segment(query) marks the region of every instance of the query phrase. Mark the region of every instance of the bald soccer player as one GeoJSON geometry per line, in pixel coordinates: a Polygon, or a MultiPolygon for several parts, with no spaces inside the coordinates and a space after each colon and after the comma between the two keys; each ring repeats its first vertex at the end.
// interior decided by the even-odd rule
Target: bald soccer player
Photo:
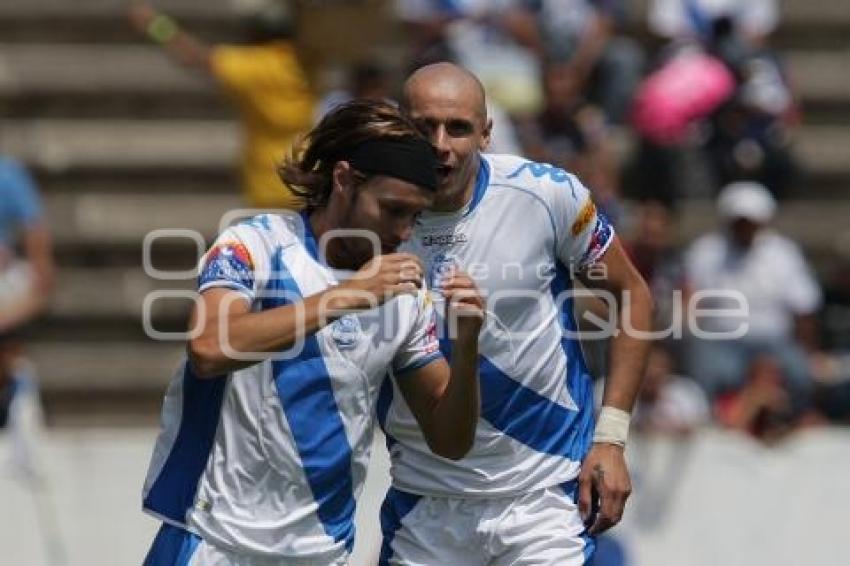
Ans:
{"type": "MultiPolygon", "coordinates": [[[[476,77],[456,65],[441,63],[418,69],[405,84],[403,105],[419,129],[426,134],[438,153],[438,189],[433,205],[421,217],[404,249],[421,257],[431,288],[439,290],[444,276],[459,268],[470,274],[487,298],[490,311],[479,339],[481,414],[472,451],[456,462],[431,454],[409,407],[391,381],[385,381],[377,415],[387,434],[392,462],[392,484],[381,511],[383,539],[381,563],[434,565],[499,564],[584,564],[594,552],[593,537],[619,522],[631,488],[624,453],[630,415],[645,367],[648,343],[640,334],[650,328],[651,300],[646,284],[627,258],[609,222],[597,212],[589,190],[573,175],[546,163],[534,163],[512,155],[485,155],[491,132],[483,89],[476,77]],[[592,287],[606,289],[619,307],[602,407],[594,427],[592,378],[577,339],[571,290],[576,276],[592,287]]],[[[440,339],[441,350],[449,358],[458,354],[447,339],[440,339]]]]}

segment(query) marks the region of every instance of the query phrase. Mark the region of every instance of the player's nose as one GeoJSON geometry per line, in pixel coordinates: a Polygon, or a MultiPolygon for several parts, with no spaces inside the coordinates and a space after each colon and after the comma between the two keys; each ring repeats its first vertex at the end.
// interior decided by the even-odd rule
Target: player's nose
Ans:
{"type": "Polygon", "coordinates": [[[441,157],[450,151],[449,141],[449,137],[444,126],[440,124],[433,132],[431,138],[431,142],[441,157]]]}

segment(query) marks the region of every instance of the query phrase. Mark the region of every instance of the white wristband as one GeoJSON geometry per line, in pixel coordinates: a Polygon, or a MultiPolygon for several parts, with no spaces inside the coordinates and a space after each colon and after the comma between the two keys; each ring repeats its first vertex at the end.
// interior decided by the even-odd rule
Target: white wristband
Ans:
{"type": "Polygon", "coordinates": [[[600,411],[597,421],[593,439],[593,443],[607,443],[625,447],[628,435],[630,419],[630,414],[623,410],[608,406],[603,406],[600,411]]]}

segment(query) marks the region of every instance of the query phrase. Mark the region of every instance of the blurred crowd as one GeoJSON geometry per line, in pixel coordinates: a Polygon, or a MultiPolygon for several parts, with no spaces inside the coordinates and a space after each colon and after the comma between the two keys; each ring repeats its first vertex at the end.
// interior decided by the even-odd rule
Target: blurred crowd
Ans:
{"type": "Polygon", "coordinates": [[[774,228],[772,220],[801,187],[788,135],[801,121],[792,83],[770,38],[781,22],[776,0],[650,0],[638,23],[625,0],[396,0],[390,4],[406,43],[402,62],[377,55],[346,67],[343,79],[332,85],[312,84],[309,78],[320,75],[302,65],[295,47],[298,33],[292,4],[276,2],[258,12],[249,45],[209,45],[149,4],[135,3],[129,17],[136,27],[181,63],[213,77],[238,110],[244,128],[243,181],[246,202],[257,207],[298,206],[278,182],[274,169],[295,138],[334,106],[353,98],[395,98],[404,75],[424,64],[452,60],[472,70],[485,85],[493,128],[492,153],[515,153],[574,172],[595,192],[596,201],[617,227],[634,260],[654,291],[660,339],[655,343],[634,425],[640,430],[682,434],[712,421],[771,442],[800,427],[832,422],[850,422],[850,348],[824,324],[824,304],[850,304],[850,270],[834,282],[818,281],[800,246],[774,228]],[[715,201],[717,226],[688,244],[679,237],[677,223],[682,204],[697,198],[715,201]],[[697,333],[687,319],[700,309],[714,309],[725,316],[704,316],[697,333]],[[739,297],[745,298],[749,308],[741,312],[739,297]]]}

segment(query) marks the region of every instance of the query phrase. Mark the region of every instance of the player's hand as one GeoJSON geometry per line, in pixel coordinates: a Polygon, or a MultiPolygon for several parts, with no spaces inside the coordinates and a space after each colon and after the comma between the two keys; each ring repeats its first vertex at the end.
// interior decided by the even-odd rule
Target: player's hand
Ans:
{"type": "Polygon", "coordinates": [[[466,273],[454,268],[441,282],[440,289],[447,306],[446,316],[450,323],[450,329],[456,329],[456,335],[450,336],[454,339],[461,338],[477,339],[485,317],[485,302],[479,290],[473,280],[466,273]]]}
{"type": "Polygon", "coordinates": [[[579,480],[579,512],[588,527],[589,535],[597,535],[611,528],[621,520],[626,501],[631,492],[631,483],[624,456],[624,449],[618,445],[596,442],[583,462],[579,480]],[[596,508],[595,516],[592,512],[596,508]]]}
{"type": "Polygon", "coordinates": [[[385,255],[376,256],[366,264],[348,281],[340,287],[348,288],[368,297],[372,304],[369,306],[377,306],[396,296],[404,294],[414,294],[422,288],[423,270],[421,261],[414,255],[406,253],[394,253],[385,255]]]}

